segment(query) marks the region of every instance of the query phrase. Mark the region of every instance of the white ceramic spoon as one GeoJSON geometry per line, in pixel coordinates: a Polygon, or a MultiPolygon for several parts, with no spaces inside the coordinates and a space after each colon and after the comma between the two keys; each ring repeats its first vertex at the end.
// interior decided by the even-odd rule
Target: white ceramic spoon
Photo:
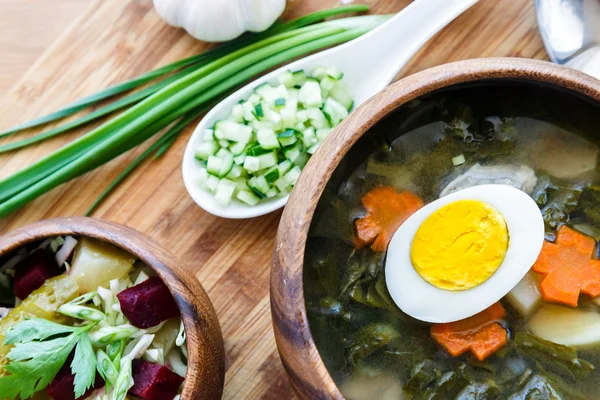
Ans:
{"type": "Polygon", "coordinates": [[[216,201],[212,194],[203,190],[199,185],[198,178],[201,167],[200,163],[194,158],[195,150],[202,141],[203,131],[212,127],[217,120],[226,118],[230,113],[233,106],[241,100],[249,97],[255,87],[265,82],[276,83],[279,75],[288,70],[311,70],[318,66],[337,66],[344,74],[344,79],[350,86],[356,107],[387,86],[393,79],[397,73],[428,40],[478,0],[415,0],[390,20],[368,33],[350,42],[304,58],[282,67],[264,76],[240,89],[216,105],[200,122],[189,140],[183,159],[183,177],[186,188],[193,200],[206,211],[217,216],[228,218],[251,218],[269,213],[285,206],[289,196],[262,200],[258,205],[250,206],[233,199],[228,206],[223,206],[216,201]]]}

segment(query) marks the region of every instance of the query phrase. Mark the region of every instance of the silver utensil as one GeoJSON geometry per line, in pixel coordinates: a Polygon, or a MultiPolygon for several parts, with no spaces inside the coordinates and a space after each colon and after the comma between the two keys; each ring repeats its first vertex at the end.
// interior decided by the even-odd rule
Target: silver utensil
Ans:
{"type": "Polygon", "coordinates": [[[536,0],[536,9],[538,24],[545,46],[551,60],[559,64],[568,66],[585,72],[600,79],[600,0],[536,0]]]}

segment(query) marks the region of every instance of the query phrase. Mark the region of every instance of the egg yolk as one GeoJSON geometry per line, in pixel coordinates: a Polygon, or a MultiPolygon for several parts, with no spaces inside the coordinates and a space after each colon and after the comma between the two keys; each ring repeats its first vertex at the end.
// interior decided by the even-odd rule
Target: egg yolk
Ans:
{"type": "Polygon", "coordinates": [[[493,275],[502,263],[508,249],[509,235],[505,220],[498,210],[486,203],[474,200],[460,200],[442,207],[430,215],[421,225],[416,233],[411,246],[411,260],[415,269],[423,279],[438,288],[453,291],[466,290],[480,285],[493,275]]]}

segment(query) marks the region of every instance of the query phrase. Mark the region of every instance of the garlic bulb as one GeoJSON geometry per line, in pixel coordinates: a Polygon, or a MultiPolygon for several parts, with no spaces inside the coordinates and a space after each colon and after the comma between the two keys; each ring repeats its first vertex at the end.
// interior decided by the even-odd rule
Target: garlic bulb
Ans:
{"type": "Polygon", "coordinates": [[[282,0],[153,0],[158,14],[169,24],[178,27],[182,27],[195,38],[205,41],[215,42],[231,40],[239,36],[246,31],[260,32],[271,26],[284,10],[286,1],[282,0]]]}

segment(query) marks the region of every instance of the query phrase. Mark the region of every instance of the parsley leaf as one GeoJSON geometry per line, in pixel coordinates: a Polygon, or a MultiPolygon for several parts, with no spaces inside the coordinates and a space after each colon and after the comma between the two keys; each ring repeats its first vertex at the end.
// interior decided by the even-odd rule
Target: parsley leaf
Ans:
{"type": "Polygon", "coordinates": [[[74,375],[75,397],[78,398],[84,395],[87,390],[95,383],[97,361],[89,336],[86,334],[82,335],[77,344],[73,360],[71,364],[71,370],[74,375]]]}
{"type": "Polygon", "coordinates": [[[3,368],[12,375],[0,377],[0,392],[5,399],[28,398],[35,393],[42,390],[48,386],[65,363],[75,346],[79,347],[78,343],[83,343],[79,351],[80,355],[78,363],[72,362],[71,369],[76,368],[76,385],[80,391],[84,386],[91,387],[95,378],[95,373],[89,379],[89,369],[92,362],[95,371],[95,357],[92,349],[91,352],[93,360],[80,361],[83,357],[88,358],[91,346],[89,341],[88,332],[95,324],[78,327],[63,326],[46,320],[36,318],[19,322],[7,332],[4,344],[15,344],[6,357],[11,361],[3,368]],[[86,382],[87,378],[91,382],[86,382]]]}

